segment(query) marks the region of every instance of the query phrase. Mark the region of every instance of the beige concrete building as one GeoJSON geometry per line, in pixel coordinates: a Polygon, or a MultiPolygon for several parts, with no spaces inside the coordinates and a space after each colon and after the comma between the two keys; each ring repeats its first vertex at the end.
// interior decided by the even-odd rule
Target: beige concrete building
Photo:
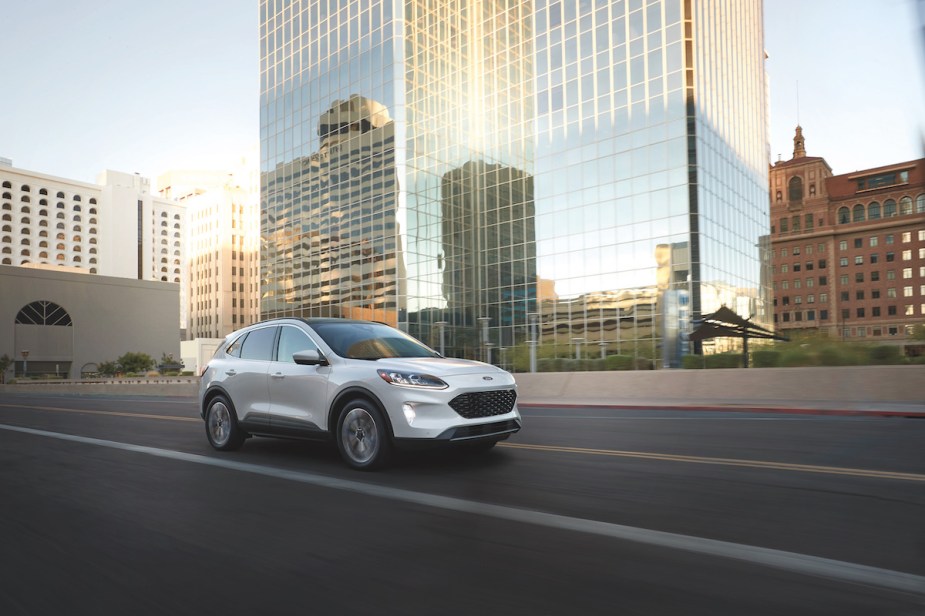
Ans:
{"type": "MultiPolygon", "coordinates": [[[[185,298],[184,249],[184,204],[151,195],[149,179],[138,175],[107,170],[98,176],[98,184],[84,183],[13,167],[0,166],[0,265],[74,268],[89,274],[174,283],[178,286],[180,295],[185,298]]],[[[181,309],[178,328],[185,328],[185,309],[181,309]]]]}
{"type": "Polygon", "coordinates": [[[158,361],[165,353],[179,358],[180,348],[177,324],[179,320],[179,284],[71,272],[56,268],[48,269],[8,266],[0,266],[0,356],[7,355],[17,362],[6,376],[27,374],[32,377],[51,376],[79,378],[82,373],[94,372],[100,362],[111,361],[128,352],[146,353],[158,361]]]}
{"type": "Polygon", "coordinates": [[[256,169],[250,169],[243,160],[242,165],[233,172],[175,170],[158,177],[159,194],[164,198],[174,200],[185,207],[187,226],[186,244],[188,271],[187,284],[189,291],[184,304],[189,317],[185,340],[222,338],[233,331],[259,320],[259,192],[256,169]]]}

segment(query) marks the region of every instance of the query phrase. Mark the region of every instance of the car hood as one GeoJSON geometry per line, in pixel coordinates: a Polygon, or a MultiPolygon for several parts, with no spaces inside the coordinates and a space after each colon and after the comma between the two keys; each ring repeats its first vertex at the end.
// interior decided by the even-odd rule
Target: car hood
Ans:
{"type": "Polygon", "coordinates": [[[507,374],[507,372],[493,365],[476,361],[451,358],[427,357],[423,358],[385,358],[376,361],[377,368],[390,370],[412,371],[439,377],[448,377],[471,374],[507,374]]]}

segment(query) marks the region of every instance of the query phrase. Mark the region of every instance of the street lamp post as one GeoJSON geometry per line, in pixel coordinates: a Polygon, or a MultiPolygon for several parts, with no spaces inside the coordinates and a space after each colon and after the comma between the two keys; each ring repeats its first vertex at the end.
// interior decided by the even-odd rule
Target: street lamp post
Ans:
{"type": "Polygon", "coordinates": [[[571,339],[575,344],[576,359],[581,360],[581,345],[584,341],[584,338],[580,337],[576,337],[571,339]]]}
{"type": "Polygon", "coordinates": [[[490,351],[487,351],[489,343],[489,339],[488,326],[491,318],[484,316],[477,319],[480,324],[481,336],[482,360],[490,364],[490,351]]]}
{"type": "Polygon", "coordinates": [[[27,376],[28,368],[27,360],[30,353],[30,350],[21,350],[21,354],[23,358],[23,372],[22,376],[25,377],[27,376]]]}
{"type": "Polygon", "coordinates": [[[532,312],[527,315],[529,320],[530,338],[529,344],[530,354],[530,372],[534,374],[537,370],[537,331],[538,313],[532,312]]]}
{"type": "Polygon", "coordinates": [[[448,322],[444,321],[437,321],[435,324],[437,325],[439,332],[439,349],[441,356],[445,356],[445,328],[448,322]]]}

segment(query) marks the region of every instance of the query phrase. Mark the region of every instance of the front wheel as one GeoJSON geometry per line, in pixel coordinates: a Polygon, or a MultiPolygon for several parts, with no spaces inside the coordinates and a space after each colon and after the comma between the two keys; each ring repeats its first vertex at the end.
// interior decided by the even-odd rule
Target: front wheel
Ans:
{"type": "Polygon", "coordinates": [[[361,470],[371,470],[382,466],[390,456],[391,448],[388,426],[380,411],[371,403],[362,399],[355,399],[344,406],[338,418],[336,438],[339,451],[345,462],[353,468],[361,470]]]}
{"type": "Polygon", "coordinates": [[[219,395],[212,399],[209,403],[205,419],[207,437],[211,445],[217,450],[225,451],[236,450],[243,444],[245,437],[238,425],[234,411],[229,401],[223,396],[219,395]]]}

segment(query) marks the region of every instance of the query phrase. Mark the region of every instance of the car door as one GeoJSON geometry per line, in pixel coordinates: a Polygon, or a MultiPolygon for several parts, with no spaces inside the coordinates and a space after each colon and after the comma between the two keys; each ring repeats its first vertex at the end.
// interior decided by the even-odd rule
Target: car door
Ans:
{"type": "Polygon", "coordinates": [[[321,431],[321,426],[325,424],[324,418],[327,408],[327,385],[331,367],[320,365],[299,365],[292,359],[295,352],[311,350],[320,351],[308,334],[296,325],[285,324],[280,326],[280,333],[276,357],[269,371],[270,411],[270,423],[272,431],[279,434],[297,436],[308,436],[321,431]]]}
{"type": "Polygon", "coordinates": [[[278,326],[273,325],[252,330],[244,337],[238,356],[233,360],[229,359],[228,363],[224,366],[225,374],[222,385],[229,395],[236,410],[239,422],[245,430],[260,431],[268,427],[270,402],[269,396],[268,377],[278,326]]]}

